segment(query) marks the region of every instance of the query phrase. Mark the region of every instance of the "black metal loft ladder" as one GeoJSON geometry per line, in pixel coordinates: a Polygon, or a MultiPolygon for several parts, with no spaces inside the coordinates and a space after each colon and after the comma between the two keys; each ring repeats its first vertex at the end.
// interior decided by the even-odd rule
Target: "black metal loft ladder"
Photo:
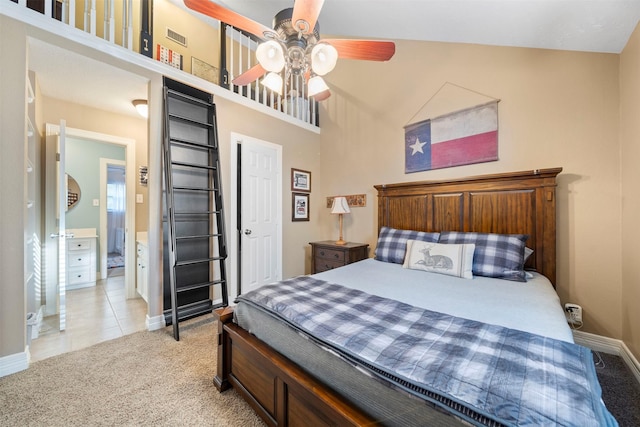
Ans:
{"type": "Polygon", "coordinates": [[[179,340],[179,322],[203,314],[210,313],[213,309],[228,305],[227,283],[225,267],[226,249],[223,203],[215,106],[212,95],[172,80],[164,78],[164,133],[163,152],[165,209],[164,214],[164,270],[165,292],[164,305],[165,323],[173,325],[174,339],[179,340]],[[212,302],[213,294],[219,302],[215,306],[212,302]]]}

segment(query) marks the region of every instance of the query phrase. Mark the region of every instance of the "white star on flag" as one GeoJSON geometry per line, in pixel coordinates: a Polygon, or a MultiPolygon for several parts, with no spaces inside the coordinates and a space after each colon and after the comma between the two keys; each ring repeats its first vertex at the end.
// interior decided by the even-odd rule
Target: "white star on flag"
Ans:
{"type": "Polygon", "coordinates": [[[408,146],[413,150],[411,154],[412,156],[419,152],[424,154],[422,148],[425,144],[426,146],[426,142],[420,142],[418,137],[417,139],[416,137],[416,142],[413,144],[408,146]]]}

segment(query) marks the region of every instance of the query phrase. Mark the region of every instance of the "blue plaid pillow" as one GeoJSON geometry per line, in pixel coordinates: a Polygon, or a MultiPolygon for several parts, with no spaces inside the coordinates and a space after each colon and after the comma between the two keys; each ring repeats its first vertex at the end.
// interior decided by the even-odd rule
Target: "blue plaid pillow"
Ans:
{"type": "Polygon", "coordinates": [[[439,233],[415,231],[416,230],[401,230],[383,226],[380,230],[375,253],[375,259],[380,261],[403,264],[408,240],[418,240],[428,242],[438,242],[439,233]]]}
{"type": "Polygon", "coordinates": [[[524,263],[525,243],[529,235],[503,234],[477,233],[471,232],[440,232],[439,243],[475,243],[475,248],[472,271],[474,275],[491,277],[515,281],[525,282],[526,278],[524,270],[524,263]]]}

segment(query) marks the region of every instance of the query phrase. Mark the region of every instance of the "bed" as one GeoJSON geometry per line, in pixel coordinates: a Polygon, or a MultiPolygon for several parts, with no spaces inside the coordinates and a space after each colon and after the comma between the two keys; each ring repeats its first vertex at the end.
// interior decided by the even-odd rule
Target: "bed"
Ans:
{"type": "MultiPolygon", "coordinates": [[[[486,343],[499,338],[502,348],[526,347],[522,359],[535,364],[542,353],[562,354],[562,359],[572,360],[567,370],[578,368],[579,387],[572,384],[566,396],[562,390],[552,398],[553,414],[542,424],[574,423],[576,412],[594,425],[615,423],[598,397],[600,392],[589,351],[574,344],[555,290],[555,178],[562,168],[557,168],[438,181],[378,185],[378,240],[375,257],[322,273],[277,283],[240,297],[237,306],[218,309],[218,365],[214,383],[221,392],[233,386],[269,426],[322,425],[512,425],[541,422],[529,416],[531,402],[518,398],[512,406],[500,393],[510,393],[502,384],[521,380],[519,392],[532,389],[534,381],[529,373],[506,376],[504,372],[522,369],[518,362],[510,366],[499,356],[487,363],[497,373],[490,381],[499,385],[473,382],[479,369],[474,363],[479,359],[489,359],[486,343]],[[478,253],[488,254],[495,247],[481,239],[508,239],[529,256],[515,268],[502,268],[498,274],[477,270],[478,253]],[[451,330],[458,331],[474,350],[473,363],[464,361],[465,369],[452,362],[461,350],[459,335],[447,342],[451,330]],[[408,332],[418,335],[401,357],[415,357],[411,365],[399,356],[408,332]],[[461,267],[452,275],[442,273],[444,267],[461,267]],[[572,392],[586,383],[584,394],[576,397],[572,392]],[[404,328],[407,317],[413,322],[399,334],[388,332],[404,328]],[[386,340],[394,344],[377,348],[378,342],[386,340]],[[389,324],[388,317],[398,321],[380,333],[389,324]],[[437,347],[430,339],[438,334],[437,347]],[[444,384],[444,392],[433,384],[444,384]]],[[[543,371],[542,378],[566,368],[553,358],[550,371],[543,371]]],[[[563,389],[552,375],[551,388],[563,389]]]]}

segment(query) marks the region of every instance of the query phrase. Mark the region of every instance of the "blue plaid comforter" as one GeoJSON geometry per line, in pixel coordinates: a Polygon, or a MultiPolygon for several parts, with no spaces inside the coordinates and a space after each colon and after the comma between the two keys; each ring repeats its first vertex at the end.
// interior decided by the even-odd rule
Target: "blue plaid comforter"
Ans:
{"type": "Polygon", "coordinates": [[[344,359],[376,376],[386,378],[396,386],[430,401],[475,424],[496,423],[508,425],[617,426],[616,422],[601,402],[599,386],[590,349],[581,346],[529,333],[452,316],[419,308],[306,276],[302,276],[263,287],[240,296],[238,300],[251,304],[285,321],[323,346],[337,353],[344,359]]]}

